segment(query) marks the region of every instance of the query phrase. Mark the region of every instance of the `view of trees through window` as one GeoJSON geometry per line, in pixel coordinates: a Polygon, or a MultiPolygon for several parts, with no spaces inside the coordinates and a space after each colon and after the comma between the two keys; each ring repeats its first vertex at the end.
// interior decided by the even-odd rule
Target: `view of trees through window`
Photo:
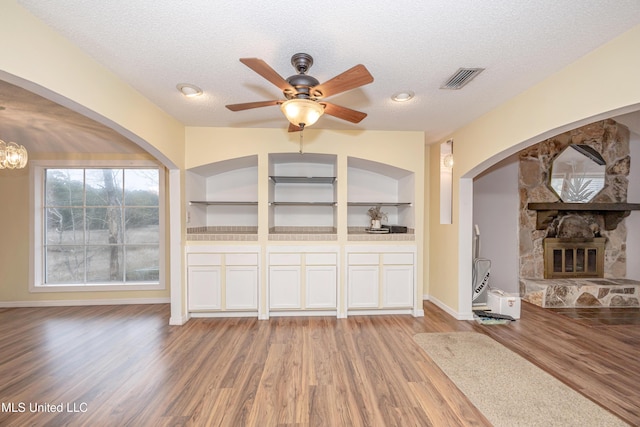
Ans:
{"type": "Polygon", "coordinates": [[[45,284],[113,284],[133,282],[159,282],[159,169],[111,169],[47,169],[45,175],[45,213],[46,223],[44,228],[45,284]]]}

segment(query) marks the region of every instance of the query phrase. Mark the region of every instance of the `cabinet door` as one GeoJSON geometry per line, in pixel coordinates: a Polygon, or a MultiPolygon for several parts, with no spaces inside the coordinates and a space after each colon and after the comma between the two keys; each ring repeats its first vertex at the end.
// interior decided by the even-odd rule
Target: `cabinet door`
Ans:
{"type": "Polygon", "coordinates": [[[337,306],[337,271],[336,266],[306,266],[306,308],[320,308],[335,309],[337,306]]]}
{"type": "Polygon", "coordinates": [[[412,307],[414,299],[413,272],[413,265],[403,265],[401,266],[383,266],[383,307],[412,307]]]}
{"type": "Polygon", "coordinates": [[[301,270],[300,266],[271,266],[269,270],[269,309],[297,309],[301,308],[300,297],[300,276],[301,270]]]}
{"type": "Polygon", "coordinates": [[[348,266],[348,308],[377,308],[379,305],[379,266],[366,265],[364,266],[348,266]]]}
{"type": "Polygon", "coordinates": [[[221,309],[221,266],[190,266],[188,269],[188,302],[189,310],[217,310],[221,309]]]}
{"type": "Polygon", "coordinates": [[[258,275],[256,266],[234,266],[225,268],[225,292],[226,290],[225,306],[227,310],[253,310],[257,309],[257,291],[258,275]]]}

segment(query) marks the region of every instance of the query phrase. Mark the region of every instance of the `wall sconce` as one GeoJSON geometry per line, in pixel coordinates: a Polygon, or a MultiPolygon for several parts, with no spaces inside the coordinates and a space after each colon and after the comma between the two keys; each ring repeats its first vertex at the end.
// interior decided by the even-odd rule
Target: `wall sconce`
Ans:
{"type": "Polygon", "coordinates": [[[0,169],[20,169],[26,166],[28,159],[28,153],[24,146],[16,144],[15,142],[8,142],[6,143],[2,140],[0,140],[0,169]]]}
{"type": "Polygon", "coordinates": [[[446,154],[442,159],[442,164],[444,168],[448,169],[452,169],[454,164],[453,154],[446,154]]]}
{"type": "Polygon", "coordinates": [[[453,139],[440,144],[440,224],[452,224],[452,188],[453,184],[452,179],[452,170],[454,161],[453,154],[453,139]]]}

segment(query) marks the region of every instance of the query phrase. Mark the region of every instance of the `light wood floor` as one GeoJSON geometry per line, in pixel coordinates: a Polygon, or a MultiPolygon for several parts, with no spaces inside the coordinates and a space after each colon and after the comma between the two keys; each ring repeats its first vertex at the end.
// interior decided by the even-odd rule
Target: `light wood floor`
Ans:
{"type": "Polygon", "coordinates": [[[591,328],[560,315],[523,302],[521,320],[504,326],[482,326],[472,322],[457,321],[427,301],[424,319],[407,316],[352,317],[345,319],[321,317],[257,319],[191,319],[184,327],[168,326],[168,305],[0,309],[0,425],[5,426],[43,425],[132,426],[218,425],[231,426],[489,426],[489,422],[455,387],[411,339],[415,333],[475,330],[493,337],[633,425],[640,425],[640,330],[636,325],[591,328]],[[47,412],[31,413],[31,404],[49,404],[49,409],[63,403],[63,413],[47,412]],[[17,412],[9,412],[11,403],[17,412]]]}

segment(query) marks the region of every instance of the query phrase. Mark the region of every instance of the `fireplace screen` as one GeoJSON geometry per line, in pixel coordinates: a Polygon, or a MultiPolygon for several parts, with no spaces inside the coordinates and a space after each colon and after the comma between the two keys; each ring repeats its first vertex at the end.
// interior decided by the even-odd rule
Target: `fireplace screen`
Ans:
{"type": "Polygon", "coordinates": [[[604,277],[604,262],[605,238],[601,237],[586,241],[583,239],[572,239],[544,238],[544,245],[545,273],[545,278],[566,278],[595,277],[600,278],[604,277]]]}

